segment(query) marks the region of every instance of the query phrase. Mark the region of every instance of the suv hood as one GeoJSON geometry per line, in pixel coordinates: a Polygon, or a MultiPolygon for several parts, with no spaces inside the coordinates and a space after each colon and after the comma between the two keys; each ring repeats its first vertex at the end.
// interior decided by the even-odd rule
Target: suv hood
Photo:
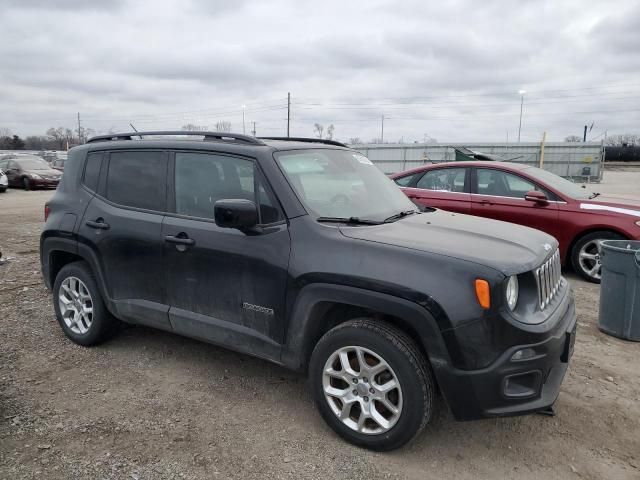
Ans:
{"type": "Polygon", "coordinates": [[[360,240],[387,244],[456,258],[491,267],[507,275],[529,271],[539,266],[558,247],[558,242],[551,236],[541,231],[518,225],[484,218],[436,210],[407,217],[395,222],[376,226],[340,227],[341,233],[347,237],[360,240]]]}

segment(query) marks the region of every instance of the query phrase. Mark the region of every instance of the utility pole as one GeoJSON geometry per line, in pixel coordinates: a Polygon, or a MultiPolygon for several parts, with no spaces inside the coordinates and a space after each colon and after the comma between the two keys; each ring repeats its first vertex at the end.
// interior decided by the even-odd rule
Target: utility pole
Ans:
{"type": "Polygon", "coordinates": [[[291,103],[290,92],[288,92],[287,103],[287,137],[290,137],[290,109],[291,103]]]}
{"type": "Polygon", "coordinates": [[[583,140],[583,142],[586,142],[587,133],[587,129],[588,127],[586,124],[584,127],[583,140]]]}
{"type": "Polygon", "coordinates": [[[256,136],[256,123],[257,122],[253,121],[253,128],[252,133],[255,138],[256,136]]]}
{"type": "Polygon", "coordinates": [[[78,111],[77,116],[78,130],[78,134],[79,144],[83,144],[82,135],[81,122],[80,118],[80,114],[78,111]]]}
{"type": "Polygon", "coordinates": [[[519,120],[518,139],[518,143],[520,143],[521,130],[522,122],[523,106],[525,90],[519,90],[519,92],[518,92],[521,96],[520,118],[519,120]]]}
{"type": "Polygon", "coordinates": [[[246,134],[245,121],[245,113],[246,105],[243,104],[242,107],[242,116],[243,130],[243,134],[246,134]]]}
{"type": "Polygon", "coordinates": [[[382,114],[381,119],[381,143],[384,143],[384,114],[382,114]]]}

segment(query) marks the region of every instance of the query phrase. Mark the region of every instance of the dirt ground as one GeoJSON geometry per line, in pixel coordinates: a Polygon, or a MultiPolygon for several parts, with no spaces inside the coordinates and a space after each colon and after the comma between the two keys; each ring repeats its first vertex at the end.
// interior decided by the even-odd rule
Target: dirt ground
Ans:
{"type": "MultiPolygon", "coordinates": [[[[625,342],[602,334],[597,328],[599,287],[582,281],[566,271],[576,293],[579,325],[574,357],[556,405],[557,417],[532,416],[461,423],[454,421],[441,401],[436,418],[419,438],[406,448],[387,454],[369,452],[344,443],[323,422],[313,406],[305,378],[274,365],[185,338],[145,328],[129,328],[105,345],[87,349],[70,343],[55,321],[50,295],[42,283],[39,270],[38,240],[43,218],[43,204],[53,193],[11,190],[0,196],[0,243],[4,256],[13,257],[0,268],[0,479],[42,478],[51,479],[132,479],[271,478],[319,479],[438,478],[476,479],[491,478],[537,479],[541,478],[640,479],[640,343],[625,342]]],[[[639,193],[640,172],[610,172],[599,190],[621,193],[639,193]]]]}

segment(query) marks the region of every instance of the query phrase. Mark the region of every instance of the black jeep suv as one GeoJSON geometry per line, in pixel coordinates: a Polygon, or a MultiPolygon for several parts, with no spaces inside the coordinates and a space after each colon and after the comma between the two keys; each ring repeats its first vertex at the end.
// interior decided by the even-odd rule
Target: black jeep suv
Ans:
{"type": "Polygon", "coordinates": [[[416,436],[431,418],[436,391],[443,395],[455,418],[463,420],[528,413],[546,409],[555,402],[573,349],[576,322],[573,295],[561,272],[556,240],[542,232],[516,225],[437,210],[418,211],[399,189],[363,155],[336,142],[304,139],[266,139],[216,132],[143,132],[96,137],[70,151],[60,186],[45,209],[46,223],[40,240],[43,278],[52,291],[56,316],[65,334],[77,344],[92,345],[109,338],[121,321],[154,327],[217,344],[308,373],[319,412],[331,427],[350,442],[380,451],[399,447],[416,436]]]}

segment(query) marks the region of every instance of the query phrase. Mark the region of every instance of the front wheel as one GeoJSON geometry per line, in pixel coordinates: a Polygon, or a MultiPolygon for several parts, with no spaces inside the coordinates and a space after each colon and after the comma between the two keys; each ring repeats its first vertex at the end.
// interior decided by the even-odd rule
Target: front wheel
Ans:
{"type": "Polygon", "coordinates": [[[574,271],[580,275],[586,280],[593,283],[600,283],[601,279],[601,245],[604,240],[623,240],[623,236],[611,231],[597,231],[588,234],[579,239],[575,244],[571,253],[572,264],[574,271]]]}
{"type": "Polygon", "coordinates": [[[312,354],[309,371],[314,400],[324,420],[343,438],[356,445],[378,451],[389,451],[400,447],[418,435],[431,418],[434,404],[434,384],[427,361],[416,345],[404,332],[389,324],[366,318],[360,318],[339,325],[324,335],[317,344],[312,354]]]}
{"type": "Polygon", "coordinates": [[[33,189],[32,184],[30,179],[26,177],[24,177],[23,180],[23,186],[26,191],[29,191],[33,189]]]}

